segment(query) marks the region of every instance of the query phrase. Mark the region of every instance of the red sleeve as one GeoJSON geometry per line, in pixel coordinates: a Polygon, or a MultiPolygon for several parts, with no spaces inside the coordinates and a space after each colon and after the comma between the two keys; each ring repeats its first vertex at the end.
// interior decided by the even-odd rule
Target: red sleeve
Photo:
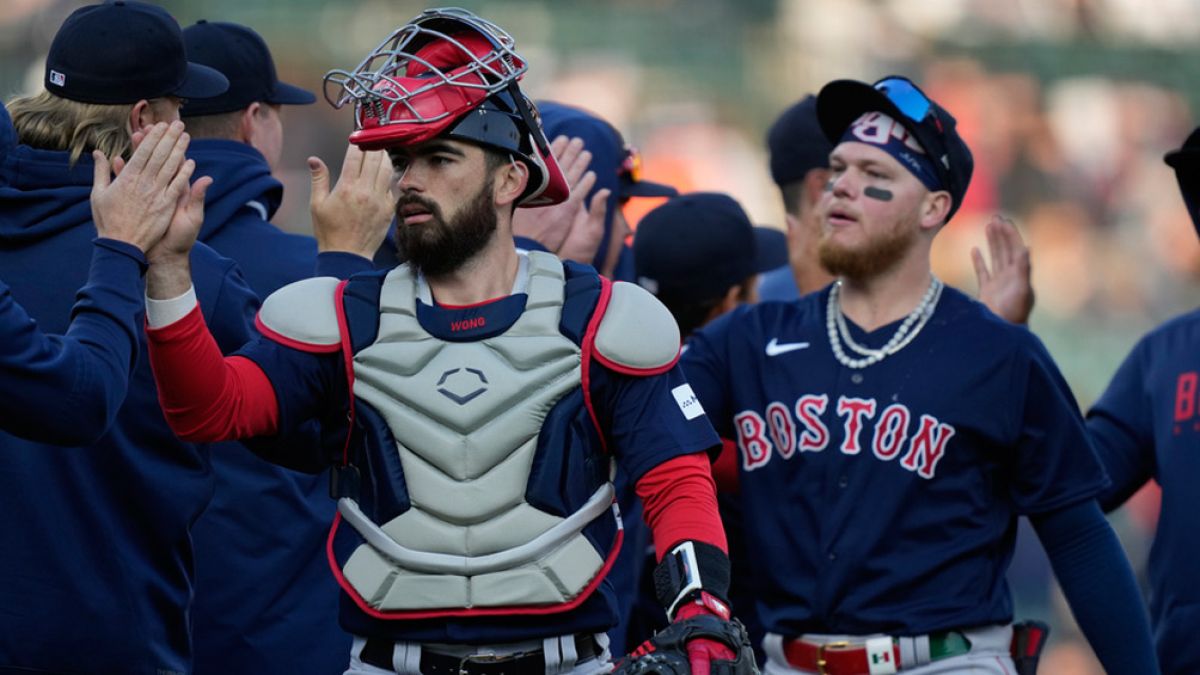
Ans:
{"type": "Polygon", "coordinates": [[[728,439],[722,439],[722,448],[719,455],[712,465],[712,471],[718,492],[725,494],[739,494],[740,486],[738,470],[739,451],[736,443],[728,439]]]}
{"type": "Polygon", "coordinates": [[[198,306],[181,320],[159,329],[147,328],[149,358],[158,390],[160,404],[170,427],[182,439],[195,442],[211,442],[269,435],[278,432],[279,412],[274,390],[265,373],[253,362],[243,357],[223,357],[207,326],[198,306]]]}
{"type": "Polygon", "coordinates": [[[661,561],[666,552],[682,541],[691,540],[709,544],[728,552],[724,529],[720,521],[710,463],[706,453],[694,453],[673,458],[646,472],[636,485],[636,492],[643,502],[645,520],[651,529],[656,549],[656,559],[661,561]]]}

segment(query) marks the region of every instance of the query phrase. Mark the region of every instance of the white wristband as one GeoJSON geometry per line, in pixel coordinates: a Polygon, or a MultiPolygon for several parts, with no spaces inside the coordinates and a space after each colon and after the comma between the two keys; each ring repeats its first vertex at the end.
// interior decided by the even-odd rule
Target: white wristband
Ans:
{"type": "Polygon", "coordinates": [[[195,291],[193,286],[180,296],[163,300],[155,300],[146,295],[146,316],[149,327],[155,329],[166,327],[184,318],[198,303],[195,291]]]}

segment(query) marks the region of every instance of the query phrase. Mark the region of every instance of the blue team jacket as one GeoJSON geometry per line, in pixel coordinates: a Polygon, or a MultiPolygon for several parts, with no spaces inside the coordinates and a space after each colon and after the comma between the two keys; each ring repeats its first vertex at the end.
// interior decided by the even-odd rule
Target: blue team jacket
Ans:
{"type": "MultiPolygon", "coordinates": [[[[140,330],[139,355],[126,399],[107,434],[85,447],[59,448],[0,433],[0,641],[0,673],[119,673],[158,675],[190,672],[191,658],[186,613],[192,590],[193,551],[188,530],[204,509],[214,488],[207,450],[178,440],[163,421],[140,330]]],[[[93,169],[89,156],[69,167],[67,154],[12,145],[13,132],[7,115],[0,118],[0,275],[26,310],[49,333],[65,333],[78,289],[86,283],[95,235],[89,201],[93,169]]],[[[243,282],[233,262],[198,244],[192,255],[192,273],[204,315],[223,350],[238,347],[249,339],[256,298],[243,282]]]]}
{"type": "Polygon", "coordinates": [[[66,445],[89,444],[103,435],[115,417],[127,391],[130,370],[134,366],[144,301],[140,273],[145,259],[135,247],[110,240],[96,240],[87,285],[80,289],[67,336],[46,335],[13,297],[7,285],[0,282],[0,395],[5,402],[0,408],[0,430],[33,440],[66,445]]]}
{"type": "MultiPolygon", "coordinates": [[[[212,461],[216,486],[209,508],[191,530],[196,549],[196,595],[192,610],[195,673],[339,673],[346,667],[351,639],[337,624],[338,588],[325,560],[324,541],[335,511],[326,472],[314,475],[289,470],[264,461],[234,442],[213,445],[212,461]]],[[[197,175],[209,175],[215,180],[206,193],[205,220],[199,239],[237,263],[254,291],[263,299],[286,284],[313,276],[318,251],[315,238],[284,232],[269,222],[281,203],[283,188],[257,149],[238,141],[208,139],[192,141],[188,155],[197,163],[197,175]]],[[[362,267],[370,268],[369,260],[361,259],[362,267]]]]}

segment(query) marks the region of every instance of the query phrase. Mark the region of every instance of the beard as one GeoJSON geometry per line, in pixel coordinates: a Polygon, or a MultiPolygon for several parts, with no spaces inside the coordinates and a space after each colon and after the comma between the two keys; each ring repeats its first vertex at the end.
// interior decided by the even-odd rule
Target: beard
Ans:
{"type": "Polygon", "coordinates": [[[833,275],[858,280],[871,279],[895,267],[906,255],[917,239],[917,231],[907,223],[900,222],[894,228],[871,238],[863,245],[853,249],[836,243],[828,233],[823,234],[818,244],[818,254],[821,265],[833,275]]]}
{"type": "Polygon", "coordinates": [[[415,194],[402,195],[395,204],[398,223],[396,230],[396,243],[402,258],[427,277],[440,277],[459,270],[491,241],[497,231],[498,217],[492,201],[493,181],[489,180],[461,209],[448,223],[437,204],[415,194]],[[423,223],[406,225],[401,215],[402,207],[415,203],[429,211],[431,218],[423,223]]]}

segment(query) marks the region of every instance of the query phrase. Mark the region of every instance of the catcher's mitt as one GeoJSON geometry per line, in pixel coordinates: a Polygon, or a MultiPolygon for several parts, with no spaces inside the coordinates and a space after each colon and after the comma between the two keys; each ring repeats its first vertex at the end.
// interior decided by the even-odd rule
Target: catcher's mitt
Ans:
{"type": "Polygon", "coordinates": [[[712,615],[705,614],[676,622],[656,634],[628,656],[620,661],[612,675],[691,675],[691,669],[686,643],[696,639],[704,638],[720,642],[736,653],[736,660],[714,660],[711,664],[711,675],[759,675],[749,638],[742,624],[736,620],[728,621],[712,615]]]}

